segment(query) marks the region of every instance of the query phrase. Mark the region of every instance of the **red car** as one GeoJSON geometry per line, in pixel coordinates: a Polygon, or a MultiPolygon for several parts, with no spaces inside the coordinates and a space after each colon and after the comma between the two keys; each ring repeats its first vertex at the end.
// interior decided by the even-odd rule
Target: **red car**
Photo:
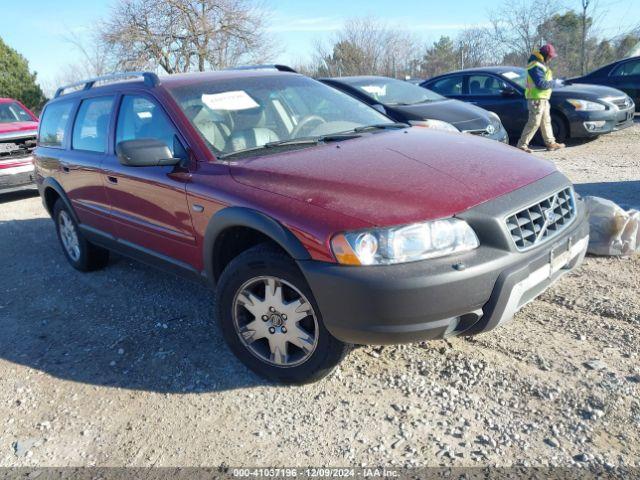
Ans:
{"type": "Polygon", "coordinates": [[[36,145],[36,139],[38,124],[38,118],[19,101],[8,98],[0,98],[0,194],[25,188],[34,188],[33,161],[32,152],[36,145]]]}
{"type": "Polygon", "coordinates": [[[310,78],[278,68],[175,75],[159,78],[154,73],[126,74],[91,80],[60,89],[44,109],[36,152],[36,179],[43,202],[54,220],[64,254],[73,267],[86,272],[106,265],[111,250],[209,282],[216,290],[217,316],[227,343],[242,361],[264,376],[284,382],[312,381],[331,371],[353,344],[386,344],[476,334],[500,325],[557,279],[582,261],[589,241],[584,203],[575,195],[571,182],[550,163],[488,139],[397,124],[368,105],[310,78]]]}

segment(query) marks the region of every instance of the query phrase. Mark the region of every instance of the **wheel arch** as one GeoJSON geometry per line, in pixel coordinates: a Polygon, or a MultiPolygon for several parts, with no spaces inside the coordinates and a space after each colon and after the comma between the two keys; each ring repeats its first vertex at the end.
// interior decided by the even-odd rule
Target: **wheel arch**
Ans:
{"type": "Polygon", "coordinates": [[[555,116],[562,122],[565,130],[565,136],[563,140],[571,138],[571,127],[570,122],[566,114],[560,109],[555,107],[551,107],[550,113],[552,117],[555,116]]]}
{"type": "Polygon", "coordinates": [[[49,177],[49,178],[44,179],[41,188],[43,203],[49,215],[53,217],[53,211],[55,203],[58,199],[62,200],[76,223],[79,223],[77,215],[69,199],[61,185],[53,178],[49,177]]]}
{"type": "Polygon", "coordinates": [[[203,253],[204,267],[207,279],[212,285],[216,284],[222,272],[228,263],[240,253],[258,243],[269,242],[276,246],[295,260],[307,260],[311,258],[310,254],[297,237],[288,229],[278,221],[262,213],[252,209],[243,207],[228,207],[217,212],[210,220],[206,228],[203,246],[203,253]],[[243,237],[240,241],[236,241],[238,233],[243,237]]]}

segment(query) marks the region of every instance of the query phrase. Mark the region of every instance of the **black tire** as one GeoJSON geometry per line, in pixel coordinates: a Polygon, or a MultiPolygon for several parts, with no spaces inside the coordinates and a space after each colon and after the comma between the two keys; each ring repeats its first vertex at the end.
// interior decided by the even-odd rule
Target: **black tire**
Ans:
{"type": "Polygon", "coordinates": [[[63,253],[70,264],[76,269],[83,272],[94,271],[105,267],[109,260],[109,251],[101,247],[94,245],[84,238],[72,214],[63,201],[59,199],[55,203],[53,211],[53,217],[56,227],[56,231],[63,253]],[[62,222],[61,217],[71,224],[77,238],[77,254],[70,252],[65,245],[61,229],[62,222]]]}
{"type": "MultiPolygon", "coordinates": [[[[350,346],[334,338],[327,330],[323,323],[320,311],[313,295],[304,277],[293,260],[284,253],[263,243],[242,253],[230,262],[221,275],[216,289],[216,312],[225,340],[232,351],[245,365],[258,374],[272,381],[290,384],[300,384],[314,382],[329,374],[348,352],[350,346]],[[274,277],[283,281],[294,287],[305,296],[313,309],[318,327],[313,329],[318,338],[314,350],[304,362],[294,366],[278,366],[258,357],[240,337],[239,331],[234,320],[235,298],[247,282],[264,277],[274,277]]],[[[259,341],[269,342],[269,338],[265,337],[259,341]]]]}
{"type": "Polygon", "coordinates": [[[568,137],[568,132],[566,123],[564,119],[561,115],[557,114],[551,114],[551,120],[552,128],[556,142],[561,143],[565,142],[568,137]]]}

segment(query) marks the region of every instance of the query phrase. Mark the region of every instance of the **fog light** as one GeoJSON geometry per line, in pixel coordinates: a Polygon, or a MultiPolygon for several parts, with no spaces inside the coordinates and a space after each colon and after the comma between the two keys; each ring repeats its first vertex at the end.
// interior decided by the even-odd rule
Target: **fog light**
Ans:
{"type": "Polygon", "coordinates": [[[603,128],[605,126],[606,122],[607,121],[590,121],[588,122],[584,122],[584,126],[588,131],[592,131],[603,128]]]}

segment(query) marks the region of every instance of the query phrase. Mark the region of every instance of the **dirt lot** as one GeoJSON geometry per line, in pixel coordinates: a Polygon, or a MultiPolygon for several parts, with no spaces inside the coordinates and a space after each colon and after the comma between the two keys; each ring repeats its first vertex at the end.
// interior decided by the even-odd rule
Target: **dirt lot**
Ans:
{"type": "MultiPolygon", "coordinates": [[[[640,466],[640,331],[640,259],[588,258],[584,266],[521,311],[513,322],[494,332],[472,338],[384,348],[362,348],[354,351],[332,377],[311,386],[287,388],[268,384],[247,371],[226,349],[212,316],[213,296],[204,288],[119,257],[104,271],[83,275],[67,266],[38,196],[13,194],[0,200],[0,466],[122,466],[234,466],[487,465],[640,466]]],[[[579,192],[607,196],[627,206],[640,206],[640,123],[632,128],[552,154],[536,153],[551,159],[578,184],[579,192]]]]}

